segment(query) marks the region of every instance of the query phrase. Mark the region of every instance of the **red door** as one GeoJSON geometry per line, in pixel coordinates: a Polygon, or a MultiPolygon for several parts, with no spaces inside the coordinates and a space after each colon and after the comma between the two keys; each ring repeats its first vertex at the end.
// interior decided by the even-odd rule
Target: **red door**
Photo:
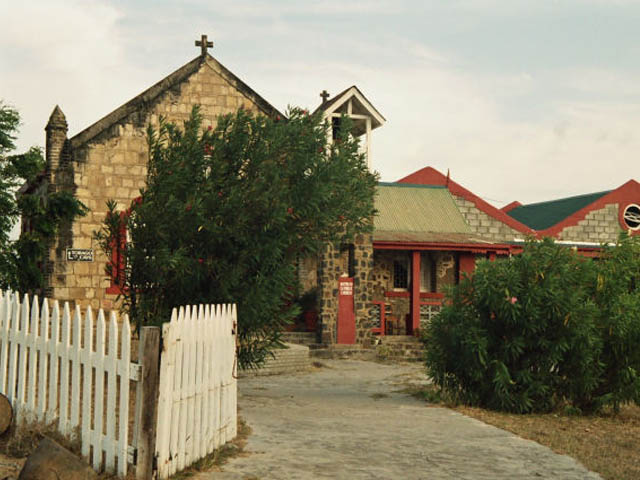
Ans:
{"type": "Polygon", "coordinates": [[[353,287],[353,278],[344,277],[339,279],[338,313],[337,326],[337,344],[355,344],[356,335],[355,322],[353,287]]]}

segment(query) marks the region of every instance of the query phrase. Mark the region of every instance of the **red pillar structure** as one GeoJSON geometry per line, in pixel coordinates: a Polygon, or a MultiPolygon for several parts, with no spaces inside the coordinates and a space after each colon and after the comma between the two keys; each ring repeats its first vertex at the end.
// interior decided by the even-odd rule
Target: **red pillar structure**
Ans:
{"type": "Polygon", "coordinates": [[[337,326],[337,344],[355,344],[356,336],[355,321],[354,298],[354,285],[353,278],[344,277],[339,279],[338,311],[337,326]]]}
{"type": "Polygon", "coordinates": [[[470,277],[472,276],[475,269],[475,254],[470,252],[461,252],[459,256],[459,278],[462,279],[464,274],[470,277]]]}
{"type": "Polygon", "coordinates": [[[411,307],[410,320],[407,325],[407,334],[412,335],[420,326],[420,284],[421,274],[420,270],[421,264],[421,251],[412,251],[412,266],[411,299],[411,307]]]}

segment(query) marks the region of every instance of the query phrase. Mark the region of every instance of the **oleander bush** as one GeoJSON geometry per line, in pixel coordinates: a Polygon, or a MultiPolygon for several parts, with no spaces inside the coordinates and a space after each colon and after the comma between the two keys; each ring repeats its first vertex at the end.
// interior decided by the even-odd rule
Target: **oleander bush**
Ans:
{"type": "Polygon", "coordinates": [[[426,329],[423,339],[427,348],[426,359],[428,371],[435,383],[449,395],[466,404],[497,410],[522,413],[551,411],[562,404],[578,412],[590,413],[608,406],[618,409],[621,403],[640,400],[640,355],[635,347],[640,340],[640,301],[637,288],[640,283],[640,244],[637,238],[624,235],[615,246],[605,247],[601,259],[594,261],[548,239],[527,242],[521,255],[492,262],[480,260],[472,278],[465,277],[449,293],[443,310],[426,329]]]}

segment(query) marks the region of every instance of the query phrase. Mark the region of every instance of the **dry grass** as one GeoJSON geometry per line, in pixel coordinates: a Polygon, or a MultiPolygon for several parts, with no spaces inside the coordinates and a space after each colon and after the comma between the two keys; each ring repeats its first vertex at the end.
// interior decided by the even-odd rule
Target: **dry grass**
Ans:
{"type": "MultiPolygon", "coordinates": [[[[58,432],[55,424],[47,425],[41,423],[33,422],[20,427],[16,428],[15,424],[6,432],[0,437],[0,453],[7,456],[15,458],[23,458],[29,456],[37,447],[43,437],[47,436],[75,454],[80,455],[81,447],[79,440],[71,441],[58,432]]],[[[75,438],[80,438],[77,434],[75,438]]]]}
{"type": "Polygon", "coordinates": [[[552,449],[553,451],[571,456],[581,462],[586,468],[599,473],[604,479],[619,480],[635,480],[640,478],[640,454],[638,450],[640,443],[640,407],[628,405],[622,408],[618,415],[609,413],[583,417],[560,414],[546,414],[524,415],[508,414],[461,406],[455,407],[457,411],[503,429],[510,431],[524,438],[533,440],[552,449]]]}
{"type": "Polygon", "coordinates": [[[535,441],[550,448],[555,452],[568,455],[579,461],[587,468],[598,473],[606,480],[640,480],[640,454],[638,450],[640,443],[640,406],[630,405],[622,407],[619,414],[608,412],[599,415],[583,416],[574,416],[561,413],[520,415],[497,412],[478,408],[455,405],[442,401],[440,391],[431,385],[426,387],[406,387],[403,392],[434,405],[442,404],[463,414],[511,432],[521,437],[535,441]]]}

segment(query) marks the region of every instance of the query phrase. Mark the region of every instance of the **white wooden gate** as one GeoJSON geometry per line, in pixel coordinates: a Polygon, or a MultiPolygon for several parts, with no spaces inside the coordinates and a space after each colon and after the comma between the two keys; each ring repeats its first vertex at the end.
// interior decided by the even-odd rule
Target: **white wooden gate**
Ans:
{"type": "Polygon", "coordinates": [[[162,350],[160,370],[156,452],[157,457],[158,479],[164,479],[210,453],[216,448],[235,437],[237,432],[236,336],[237,316],[235,305],[201,305],[174,310],[170,322],[163,325],[162,338],[162,350]]]}
{"type": "Polygon", "coordinates": [[[40,307],[37,296],[33,298],[31,308],[26,294],[21,303],[19,295],[0,291],[0,392],[8,397],[15,411],[17,423],[35,421],[50,424],[55,423],[62,434],[69,437],[79,433],[82,446],[82,454],[89,459],[96,470],[105,469],[123,475],[127,473],[131,334],[129,321],[126,315],[119,324],[114,312],[110,314],[108,325],[102,310],[98,312],[96,324],[90,307],[83,316],[77,307],[72,315],[66,302],[61,312],[57,301],[53,301],[51,311],[46,298],[40,307]]]}

